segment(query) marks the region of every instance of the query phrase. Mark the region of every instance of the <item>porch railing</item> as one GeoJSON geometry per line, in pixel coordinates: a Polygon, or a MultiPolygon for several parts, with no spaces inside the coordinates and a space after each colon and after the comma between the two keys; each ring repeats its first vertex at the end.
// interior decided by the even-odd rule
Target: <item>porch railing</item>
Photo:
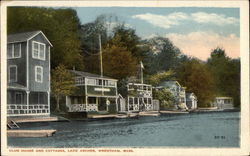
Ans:
{"type": "Polygon", "coordinates": [[[87,104],[89,105],[83,104],[72,104],[70,108],[69,107],[70,110],[68,111],[73,112],[85,112],[94,111],[98,111],[98,107],[97,104],[87,104]]]}
{"type": "Polygon", "coordinates": [[[28,104],[30,105],[22,104],[7,104],[7,114],[10,115],[17,115],[34,114],[45,114],[49,113],[49,108],[48,104],[28,104]]]}

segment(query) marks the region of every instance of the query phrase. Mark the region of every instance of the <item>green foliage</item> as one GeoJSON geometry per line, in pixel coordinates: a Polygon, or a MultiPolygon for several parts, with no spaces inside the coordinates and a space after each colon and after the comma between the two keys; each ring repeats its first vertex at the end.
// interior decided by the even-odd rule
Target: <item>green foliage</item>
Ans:
{"type": "Polygon", "coordinates": [[[148,45],[149,49],[150,49],[150,53],[148,53],[147,57],[148,57],[145,62],[145,64],[148,68],[147,71],[149,74],[154,74],[163,71],[167,71],[171,69],[175,69],[178,65],[181,60],[182,56],[180,50],[175,46],[173,44],[168,38],[160,37],[157,37],[144,41],[144,44],[148,45]]]}
{"type": "Polygon", "coordinates": [[[164,89],[157,90],[153,90],[153,97],[154,99],[158,99],[160,102],[160,107],[164,109],[165,108],[174,108],[175,99],[173,95],[168,89],[164,88],[164,89]]]}
{"type": "Polygon", "coordinates": [[[56,111],[60,111],[59,102],[62,97],[69,95],[74,92],[74,91],[76,88],[74,84],[74,79],[71,73],[66,69],[64,65],[60,65],[53,70],[52,71],[52,75],[51,80],[52,78],[51,84],[52,94],[56,99],[57,102],[56,111]]]}
{"type": "Polygon", "coordinates": [[[55,9],[49,8],[27,7],[8,7],[7,12],[7,22],[8,34],[28,31],[41,30],[51,42],[53,44],[53,48],[51,48],[51,65],[52,69],[59,65],[59,64],[63,64],[69,68],[71,68],[74,66],[79,69],[83,69],[83,58],[80,52],[80,48],[79,29],[80,23],[75,10],[69,9],[55,9]]]}
{"type": "Polygon", "coordinates": [[[107,45],[109,46],[112,45],[116,45],[121,47],[125,47],[132,55],[138,62],[143,59],[145,50],[144,52],[138,45],[140,44],[140,38],[135,34],[135,30],[130,28],[127,28],[123,25],[118,25],[118,26],[114,28],[114,35],[111,40],[110,39],[107,45]]]}
{"type": "Polygon", "coordinates": [[[240,107],[240,60],[238,59],[232,59],[226,56],[225,51],[224,49],[220,48],[216,47],[218,48],[213,49],[211,53],[211,57],[208,59],[207,64],[208,67],[211,72],[212,73],[215,80],[215,84],[216,88],[215,92],[216,96],[230,96],[234,98],[234,103],[236,107],[240,107]]]}
{"type": "Polygon", "coordinates": [[[196,59],[192,59],[192,60],[184,62],[183,64],[178,67],[177,72],[177,78],[181,85],[188,87],[187,88],[186,92],[192,92],[197,96],[198,100],[198,107],[208,107],[210,106],[210,102],[214,99],[214,88],[215,88],[214,84],[214,80],[213,76],[205,64],[196,59]]]}
{"type": "Polygon", "coordinates": [[[159,84],[159,83],[165,80],[168,80],[173,78],[174,72],[171,70],[170,70],[166,72],[162,72],[152,75],[148,78],[148,82],[154,86],[160,85],[159,84]]]}
{"type": "Polygon", "coordinates": [[[122,79],[133,75],[136,71],[136,62],[132,55],[126,48],[113,45],[113,46],[105,48],[103,51],[103,64],[104,74],[111,77],[118,79],[122,79]]]}

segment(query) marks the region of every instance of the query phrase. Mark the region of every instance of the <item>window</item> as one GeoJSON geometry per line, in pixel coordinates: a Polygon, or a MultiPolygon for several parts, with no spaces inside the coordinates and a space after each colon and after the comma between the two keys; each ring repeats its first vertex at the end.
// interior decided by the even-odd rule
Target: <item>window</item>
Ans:
{"type": "Polygon", "coordinates": [[[88,79],[87,82],[88,85],[95,85],[96,81],[95,79],[88,79]]]}
{"type": "Polygon", "coordinates": [[[96,85],[102,85],[102,80],[98,79],[96,81],[96,85]]]}
{"type": "Polygon", "coordinates": [[[16,92],[15,95],[15,103],[18,104],[23,104],[23,94],[20,92],[16,92]]]}
{"type": "Polygon", "coordinates": [[[45,60],[45,48],[46,48],[45,44],[34,41],[32,43],[32,49],[33,49],[32,53],[32,57],[36,59],[45,60]]]}
{"type": "Polygon", "coordinates": [[[133,98],[129,97],[129,104],[133,104],[133,98]]]}
{"type": "Polygon", "coordinates": [[[38,82],[42,83],[43,81],[43,67],[39,66],[35,66],[35,81],[38,82]]]}
{"type": "Polygon", "coordinates": [[[108,86],[115,86],[115,81],[108,80],[108,86]]]}
{"type": "Polygon", "coordinates": [[[7,45],[7,58],[10,59],[17,58],[21,58],[21,43],[17,44],[11,44],[7,45]]]}
{"type": "Polygon", "coordinates": [[[17,82],[17,66],[16,65],[13,65],[9,66],[9,82],[17,82]]]}

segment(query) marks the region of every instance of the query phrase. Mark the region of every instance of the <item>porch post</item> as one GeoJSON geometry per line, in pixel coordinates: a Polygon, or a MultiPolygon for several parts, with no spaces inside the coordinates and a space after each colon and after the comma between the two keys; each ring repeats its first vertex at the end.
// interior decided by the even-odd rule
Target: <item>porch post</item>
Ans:
{"type": "Polygon", "coordinates": [[[27,106],[27,113],[26,114],[30,113],[29,112],[29,97],[30,91],[26,91],[27,99],[26,98],[27,106]]]}
{"type": "Polygon", "coordinates": [[[47,91],[47,96],[48,94],[47,98],[48,102],[48,112],[50,115],[50,93],[51,92],[47,91]]]}
{"type": "Polygon", "coordinates": [[[118,114],[118,101],[117,103],[118,99],[119,98],[115,97],[116,105],[116,110],[118,114]]]}
{"type": "Polygon", "coordinates": [[[90,111],[87,109],[89,108],[88,105],[88,96],[85,96],[86,109],[86,111],[90,111]]]}

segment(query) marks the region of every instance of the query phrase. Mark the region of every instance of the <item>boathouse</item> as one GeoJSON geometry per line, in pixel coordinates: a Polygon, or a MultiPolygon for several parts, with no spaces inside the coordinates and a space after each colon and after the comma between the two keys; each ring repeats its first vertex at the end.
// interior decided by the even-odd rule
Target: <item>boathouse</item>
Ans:
{"type": "Polygon", "coordinates": [[[27,32],[8,35],[7,40],[7,116],[37,115],[46,115],[50,114],[50,48],[53,46],[42,31],[33,31],[31,32],[27,32]]]}
{"type": "Polygon", "coordinates": [[[186,105],[188,108],[189,109],[197,109],[197,100],[198,102],[196,95],[193,93],[186,93],[186,105]]]}
{"type": "Polygon", "coordinates": [[[214,101],[213,106],[218,108],[219,109],[234,109],[233,100],[233,98],[231,97],[216,97],[214,101]]]}
{"type": "Polygon", "coordinates": [[[75,82],[75,86],[76,84],[77,88],[74,92],[74,93],[69,96],[66,96],[66,105],[68,109],[68,112],[112,112],[117,111],[117,99],[118,95],[117,90],[117,80],[109,77],[103,76],[86,72],[78,71],[74,70],[70,70],[70,71],[74,76],[75,82]]]}

